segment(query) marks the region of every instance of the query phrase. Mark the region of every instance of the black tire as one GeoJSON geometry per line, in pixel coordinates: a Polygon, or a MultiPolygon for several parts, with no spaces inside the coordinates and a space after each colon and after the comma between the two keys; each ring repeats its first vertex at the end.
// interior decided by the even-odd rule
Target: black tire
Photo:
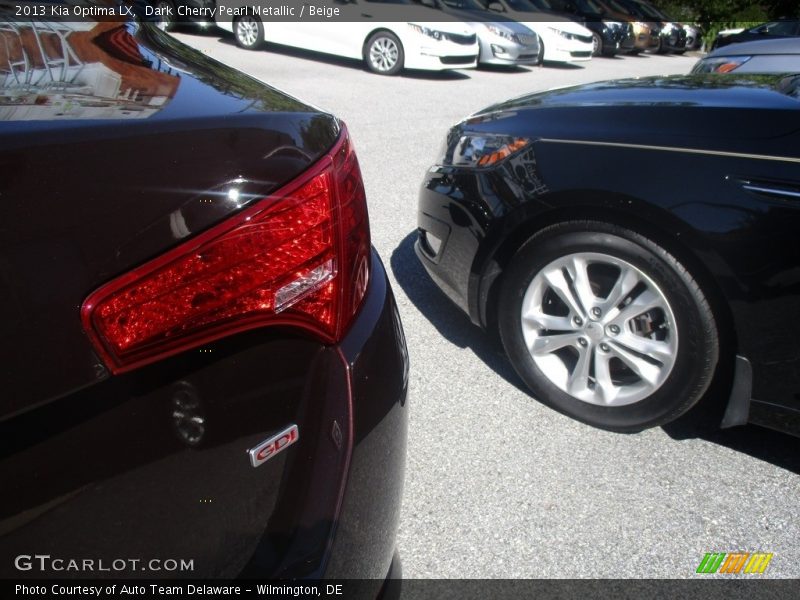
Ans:
{"type": "MultiPolygon", "coordinates": [[[[497,323],[504,348],[512,364],[535,398],[569,416],[598,428],[621,432],[634,432],[673,421],[699,401],[711,384],[719,359],[719,336],[712,311],[702,289],[683,265],[672,255],[652,240],[628,229],[598,221],[570,221],[550,226],[538,232],[519,249],[503,274],[498,305],[497,323]],[[558,386],[552,370],[547,375],[535,361],[524,337],[522,315],[523,299],[536,276],[547,266],[571,256],[607,256],[630,266],[643,275],[665,302],[673,317],[664,327],[675,342],[671,368],[663,371],[665,379],[651,391],[645,387],[641,399],[619,406],[610,406],[580,399],[558,386]]],[[[587,352],[585,336],[579,332],[582,351],[577,344],[566,348],[566,352],[586,353],[588,363],[598,365],[597,353],[608,353],[609,343],[601,344],[595,336],[587,352]]],[[[589,395],[597,391],[597,378],[592,382],[595,367],[586,371],[589,395]]],[[[588,321],[583,328],[593,327],[592,336],[605,329],[605,336],[612,326],[594,323],[589,326],[588,321]]],[[[630,330],[615,330],[630,339],[630,330]]],[[[611,310],[618,312],[625,306],[624,301],[611,310]]],[[[651,325],[649,336],[660,335],[651,325]]],[[[551,356],[549,348],[537,356],[551,356]]],[[[617,359],[605,357],[606,365],[617,359]]],[[[592,291],[598,302],[602,295],[592,291]]],[[[613,347],[614,338],[606,338],[613,347]]],[[[554,335],[548,330],[543,336],[554,335]]]]}
{"type": "Polygon", "coordinates": [[[404,50],[402,44],[397,36],[388,31],[378,31],[369,38],[364,46],[364,60],[368,69],[374,73],[391,76],[400,73],[404,67],[404,50]]]}
{"type": "Polygon", "coordinates": [[[598,33],[594,32],[592,34],[593,47],[592,52],[592,56],[596,57],[604,54],[603,43],[601,36],[598,33]]]}
{"type": "Polygon", "coordinates": [[[159,0],[155,3],[155,7],[158,11],[156,26],[163,31],[168,32],[175,29],[176,23],[175,16],[177,15],[175,4],[169,0],[159,0]]]}
{"type": "Polygon", "coordinates": [[[241,48],[249,50],[257,50],[264,44],[264,31],[263,24],[257,16],[253,15],[245,15],[237,18],[233,23],[233,31],[236,44],[241,48]]]}

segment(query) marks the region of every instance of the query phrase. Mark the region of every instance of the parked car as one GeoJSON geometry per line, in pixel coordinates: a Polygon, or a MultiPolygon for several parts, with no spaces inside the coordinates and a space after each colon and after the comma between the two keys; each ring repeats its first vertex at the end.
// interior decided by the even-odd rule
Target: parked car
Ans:
{"type": "Polygon", "coordinates": [[[571,19],[545,11],[530,0],[479,0],[486,9],[520,22],[537,34],[539,41],[539,62],[570,62],[587,61],[592,58],[592,32],[571,19]]]}
{"type": "Polygon", "coordinates": [[[478,327],[498,331],[510,361],[535,398],[590,425],[616,431],[635,431],[670,422],[701,401],[707,409],[725,392],[724,427],[749,421],[799,431],[800,420],[797,277],[800,261],[797,232],[800,227],[800,76],[738,74],[647,78],[598,83],[528,95],[483,109],[450,129],[441,156],[422,182],[419,201],[417,255],[438,286],[478,327]],[[675,188],[676,177],[693,185],[675,188]]]}
{"type": "Polygon", "coordinates": [[[486,65],[534,65],[541,62],[539,39],[537,35],[525,25],[509,19],[498,20],[486,11],[480,0],[420,0],[421,4],[433,7],[450,17],[470,24],[474,29],[478,37],[480,48],[478,63],[486,65]]]}
{"type": "Polygon", "coordinates": [[[404,471],[408,359],[402,328],[384,266],[371,246],[366,200],[355,149],[341,120],[193,51],[148,23],[12,21],[7,15],[0,29],[0,60],[10,68],[0,75],[0,268],[3,345],[0,349],[0,479],[2,486],[1,578],[320,578],[363,578],[373,598],[392,569],[404,471]]]}
{"type": "Polygon", "coordinates": [[[633,29],[630,23],[616,20],[606,13],[604,7],[594,0],[546,0],[556,12],[575,19],[592,31],[593,39],[593,55],[613,56],[622,51],[628,51],[634,48],[635,42],[633,29]]]}
{"type": "Polygon", "coordinates": [[[664,53],[671,52],[680,54],[686,52],[687,31],[681,24],[673,20],[651,4],[638,0],[616,0],[638,18],[648,23],[654,38],[651,49],[658,53],[664,53]]]}
{"type": "Polygon", "coordinates": [[[633,44],[627,43],[624,49],[631,54],[637,54],[652,49],[657,43],[658,33],[653,33],[653,29],[651,25],[632,14],[620,3],[616,0],[595,0],[603,9],[605,15],[624,23],[629,23],[633,39],[633,44]]]}
{"type": "Polygon", "coordinates": [[[477,36],[471,27],[461,22],[441,22],[441,14],[437,11],[414,3],[410,0],[393,0],[390,4],[369,0],[352,0],[340,7],[342,18],[332,21],[273,21],[265,28],[261,15],[252,10],[253,0],[231,0],[225,4],[229,11],[218,11],[215,17],[218,27],[234,34],[235,41],[240,47],[251,50],[259,49],[265,41],[364,61],[367,68],[374,73],[385,75],[397,75],[404,69],[430,70],[434,71],[476,67],[479,50],[477,36]],[[362,16],[379,17],[374,21],[362,16]]]}
{"type": "Polygon", "coordinates": [[[794,38],[800,36],[800,19],[779,19],[781,20],[771,21],[748,29],[740,30],[733,29],[728,31],[723,31],[719,33],[712,44],[712,50],[731,44],[737,43],[771,39],[786,38],[790,37],[794,38]]]}
{"type": "Polygon", "coordinates": [[[728,45],[711,52],[698,62],[692,69],[692,74],[711,73],[800,73],[800,44],[797,40],[789,39],[774,39],[728,45]]]}
{"type": "Polygon", "coordinates": [[[685,46],[686,50],[701,50],[703,47],[703,40],[704,32],[703,28],[699,25],[691,23],[681,23],[686,33],[686,41],[685,46]]]}

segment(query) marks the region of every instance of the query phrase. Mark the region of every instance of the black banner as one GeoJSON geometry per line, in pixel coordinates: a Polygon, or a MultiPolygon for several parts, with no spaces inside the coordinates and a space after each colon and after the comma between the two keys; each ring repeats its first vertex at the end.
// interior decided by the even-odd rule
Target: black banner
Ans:
{"type": "Polygon", "coordinates": [[[731,577],[726,579],[656,580],[430,580],[415,579],[380,582],[365,580],[330,581],[193,581],[180,580],[142,581],[77,580],[3,581],[0,585],[0,596],[5,600],[13,598],[121,598],[151,599],[172,598],[270,598],[276,600],[301,598],[352,599],[381,598],[385,599],[498,600],[530,598],[561,599],[607,598],[617,600],[654,600],[671,598],[713,600],[741,600],[797,598],[800,593],[800,583],[794,580],[765,580],[758,577],[731,577]]]}

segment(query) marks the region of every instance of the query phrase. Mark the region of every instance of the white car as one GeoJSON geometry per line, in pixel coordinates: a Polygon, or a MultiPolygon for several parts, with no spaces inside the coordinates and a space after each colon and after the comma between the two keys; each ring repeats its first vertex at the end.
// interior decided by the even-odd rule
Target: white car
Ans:
{"type": "Polygon", "coordinates": [[[409,18],[398,22],[372,21],[363,18],[367,11],[373,11],[378,16],[389,16],[392,9],[384,3],[367,0],[351,0],[348,4],[328,3],[340,11],[341,19],[320,21],[299,20],[287,21],[273,20],[259,13],[257,1],[235,0],[225,2],[225,11],[218,11],[215,17],[218,27],[233,33],[237,45],[246,49],[258,49],[265,41],[350,58],[361,59],[372,72],[387,75],[395,75],[404,69],[437,70],[471,68],[476,67],[479,47],[475,31],[466,24],[457,22],[430,22],[437,18],[441,19],[441,14],[429,8],[394,1],[401,15],[409,18]],[[352,12],[352,18],[348,20],[346,11],[352,12]]]}
{"type": "Polygon", "coordinates": [[[499,13],[516,20],[535,32],[540,37],[540,61],[557,62],[568,62],[587,61],[592,58],[593,48],[592,32],[578,23],[558,15],[543,11],[543,6],[550,6],[545,2],[535,3],[530,0],[479,0],[488,10],[499,13]]]}

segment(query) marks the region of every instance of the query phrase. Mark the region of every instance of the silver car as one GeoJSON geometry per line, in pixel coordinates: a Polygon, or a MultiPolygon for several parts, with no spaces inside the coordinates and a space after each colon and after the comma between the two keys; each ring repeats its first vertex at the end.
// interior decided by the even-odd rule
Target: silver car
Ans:
{"type": "Polygon", "coordinates": [[[526,26],[513,20],[497,20],[497,15],[487,11],[481,3],[476,0],[418,0],[420,3],[440,9],[448,15],[468,23],[473,27],[477,35],[480,47],[478,61],[479,65],[534,65],[539,63],[541,59],[540,55],[539,36],[526,26]]]}

